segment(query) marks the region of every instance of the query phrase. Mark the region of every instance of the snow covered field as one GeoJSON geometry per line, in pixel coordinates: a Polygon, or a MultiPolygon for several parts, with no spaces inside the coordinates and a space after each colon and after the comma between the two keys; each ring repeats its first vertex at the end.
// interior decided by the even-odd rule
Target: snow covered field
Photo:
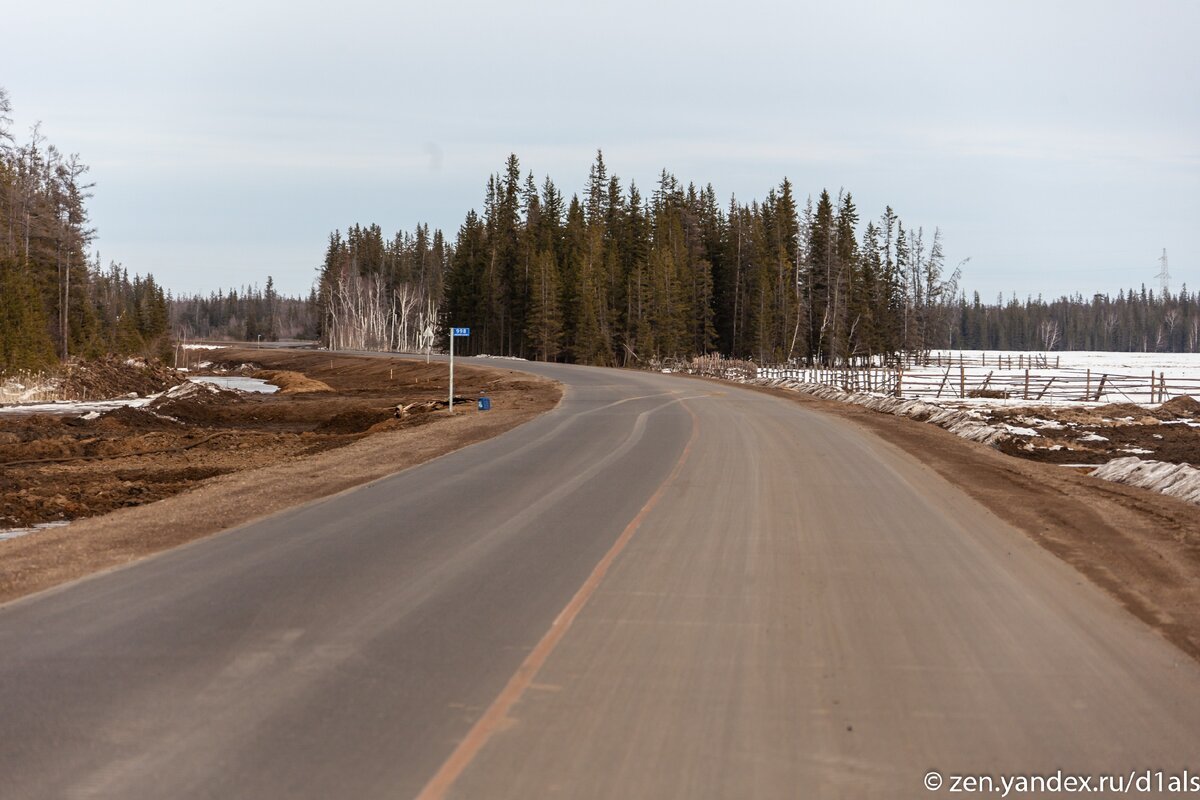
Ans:
{"type": "Polygon", "coordinates": [[[972,366],[996,366],[999,360],[1016,365],[1022,361],[1027,362],[1032,356],[1035,360],[1044,359],[1050,364],[1064,370],[1085,370],[1090,369],[1094,372],[1148,376],[1153,371],[1165,374],[1169,381],[1173,377],[1188,377],[1200,380],[1200,353],[1166,353],[1087,351],[1070,351],[1047,353],[1030,353],[1023,351],[946,351],[936,350],[931,352],[931,359],[941,358],[943,366],[952,358],[955,365],[962,363],[972,366]]]}
{"type": "Polygon", "coordinates": [[[1155,404],[1182,395],[1200,396],[1200,354],[1132,353],[1081,351],[1040,354],[1006,351],[935,351],[931,353],[932,365],[906,367],[904,396],[951,400],[966,404],[994,403],[1017,404],[1035,401],[1046,403],[1078,402],[1155,404]]]}
{"type": "Polygon", "coordinates": [[[1132,403],[1151,406],[1183,395],[1200,397],[1200,354],[1087,352],[1035,353],[1000,351],[933,351],[927,363],[906,365],[901,373],[891,367],[820,369],[798,367],[768,366],[757,368],[757,377],[831,386],[847,391],[923,400],[960,407],[1031,404],[1132,403]]]}

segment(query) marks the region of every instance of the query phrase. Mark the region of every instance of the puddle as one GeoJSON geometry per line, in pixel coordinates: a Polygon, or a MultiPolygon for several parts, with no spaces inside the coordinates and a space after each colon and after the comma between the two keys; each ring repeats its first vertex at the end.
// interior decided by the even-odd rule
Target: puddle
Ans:
{"type": "Polygon", "coordinates": [[[193,376],[188,380],[198,383],[205,383],[217,386],[224,389],[231,389],[254,393],[263,393],[268,394],[275,393],[279,390],[277,386],[271,384],[264,380],[240,376],[193,376]]]}

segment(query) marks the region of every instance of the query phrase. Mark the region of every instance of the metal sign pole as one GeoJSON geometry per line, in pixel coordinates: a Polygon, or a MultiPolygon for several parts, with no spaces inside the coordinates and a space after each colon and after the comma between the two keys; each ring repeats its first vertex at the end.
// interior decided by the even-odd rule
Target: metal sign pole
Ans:
{"type": "Polygon", "coordinates": [[[460,336],[465,337],[470,336],[470,328],[455,328],[453,327],[449,329],[450,337],[450,384],[449,413],[453,414],[454,394],[454,339],[460,336]]]}

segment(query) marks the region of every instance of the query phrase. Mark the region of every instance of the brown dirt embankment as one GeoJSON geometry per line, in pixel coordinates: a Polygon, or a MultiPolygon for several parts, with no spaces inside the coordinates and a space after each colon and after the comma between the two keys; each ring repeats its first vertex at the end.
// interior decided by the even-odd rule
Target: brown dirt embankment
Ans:
{"type": "Polygon", "coordinates": [[[273,385],[278,386],[281,394],[295,394],[317,392],[333,392],[332,387],[322,381],[313,379],[300,372],[289,370],[258,370],[253,372],[253,377],[262,379],[273,385]]]}
{"type": "Polygon", "coordinates": [[[385,476],[506,431],[555,406],[562,394],[559,384],[503,368],[456,367],[456,396],[474,398],[484,391],[492,398],[492,411],[478,412],[473,403],[459,404],[453,417],[444,410],[425,410],[445,400],[448,376],[446,364],[301,351],[244,349],[212,352],[214,368],[250,374],[269,371],[284,384],[309,390],[249,395],[184,383],[142,409],[122,408],[92,419],[40,416],[0,417],[0,529],[67,519],[71,525],[0,541],[0,602],[122,564],[253,519],[385,476]],[[399,414],[396,406],[411,406],[411,413],[399,414]]]}
{"type": "MultiPolygon", "coordinates": [[[[1151,491],[1100,480],[1061,466],[1016,458],[992,448],[960,438],[936,426],[851,405],[823,400],[791,390],[751,387],[852,422],[924,462],[951,483],[959,487],[991,511],[1070,564],[1189,655],[1200,660],[1200,513],[1194,505],[1151,491]]],[[[1188,413],[1191,407],[1172,410],[1188,413]]]]}

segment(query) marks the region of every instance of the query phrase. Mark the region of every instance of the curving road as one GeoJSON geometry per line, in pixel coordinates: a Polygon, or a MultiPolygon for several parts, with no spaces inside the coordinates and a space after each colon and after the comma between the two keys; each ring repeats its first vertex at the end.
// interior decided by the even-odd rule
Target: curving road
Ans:
{"type": "Polygon", "coordinates": [[[0,609],[0,798],[624,798],[927,797],[925,773],[962,774],[1121,774],[1147,769],[1200,772],[1200,669],[1074,572],[907,455],[855,428],[764,394],[671,376],[513,362],[568,384],[560,408],[514,431],[373,484],[0,609]]]}

